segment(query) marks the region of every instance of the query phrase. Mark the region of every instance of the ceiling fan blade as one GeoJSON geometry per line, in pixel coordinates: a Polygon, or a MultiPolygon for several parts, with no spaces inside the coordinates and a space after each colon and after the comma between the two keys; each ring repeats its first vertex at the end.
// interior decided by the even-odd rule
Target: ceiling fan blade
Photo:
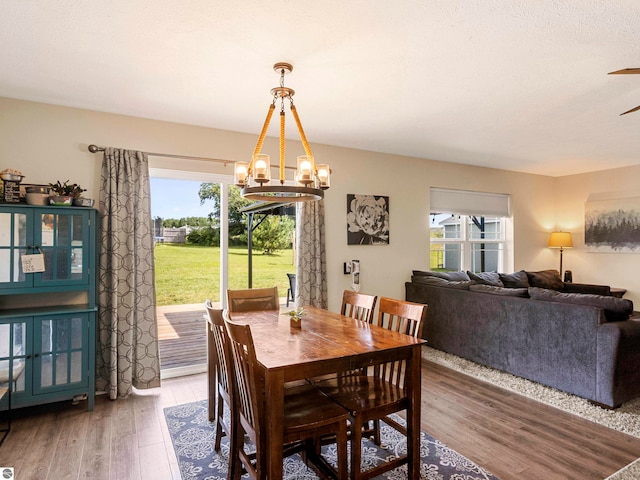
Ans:
{"type": "Polygon", "coordinates": [[[620,114],[620,115],[624,115],[630,113],[636,112],[636,111],[640,110],[640,106],[638,106],[634,108],[625,112],[620,114]]]}
{"type": "Polygon", "coordinates": [[[607,73],[611,75],[616,74],[640,74],[640,68],[625,68],[627,69],[623,69],[616,71],[607,73]]]}

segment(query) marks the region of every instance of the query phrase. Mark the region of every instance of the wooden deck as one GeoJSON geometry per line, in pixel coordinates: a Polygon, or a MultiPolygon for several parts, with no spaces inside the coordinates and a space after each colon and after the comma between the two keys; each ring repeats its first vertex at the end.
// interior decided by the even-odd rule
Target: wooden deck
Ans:
{"type": "MultiPolygon", "coordinates": [[[[206,321],[204,317],[206,310],[203,303],[199,304],[176,305],[157,307],[157,312],[159,343],[159,350],[162,370],[206,364],[207,353],[206,340],[206,321]]],[[[280,298],[281,309],[286,309],[286,298],[280,298]]],[[[219,308],[219,304],[213,304],[219,308]]]]}
{"type": "Polygon", "coordinates": [[[191,305],[180,305],[157,307],[158,330],[159,340],[159,350],[162,369],[167,369],[205,364],[207,356],[205,317],[206,311],[203,304],[193,304],[191,305]]]}

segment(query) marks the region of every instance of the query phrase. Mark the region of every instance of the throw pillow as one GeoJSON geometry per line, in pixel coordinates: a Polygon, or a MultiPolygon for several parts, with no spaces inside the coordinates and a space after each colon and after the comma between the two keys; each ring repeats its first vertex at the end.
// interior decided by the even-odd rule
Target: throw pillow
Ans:
{"type": "Polygon", "coordinates": [[[517,272],[509,274],[499,273],[499,277],[505,287],[510,288],[528,288],[529,284],[527,275],[525,271],[523,270],[517,272]]]}
{"type": "Polygon", "coordinates": [[[442,287],[468,290],[472,282],[468,280],[466,281],[452,281],[442,278],[435,276],[417,275],[413,275],[411,279],[413,283],[423,284],[442,287]]]}
{"type": "Polygon", "coordinates": [[[492,286],[503,287],[504,285],[500,279],[498,272],[488,272],[474,273],[470,271],[467,271],[467,275],[468,275],[470,279],[475,281],[479,284],[490,285],[492,286]]]}
{"type": "Polygon", "coordinates": [[[436,277],[452,281],[469,281],[470,279],[468,275],[464,271],[446,272],[420,271],[417,271],[413,270],[413,275],[422,276],[427,276],[436,277]]]}
{"type": "Polygon", "coordinates": [[[619,321],[628,319],[633,311],[633,302],[629,300],[615,297],[590,294],[568,293],[559,292],[552,290],[535,287],[529,287],[529,296],[534,299],[595,306],[604,309],[605,317],[607,321],[619,321]]]}
{"type": "Polygon", "coordinates": [[[560,273],[556,270],[544,270],[546,271],[526,272],[529,284],[532,287],[536,287],[560,291],[565,291],[565,286],[560,276],[560,273]]]}
{"type": "Polygon", "coordinates": [[[528,288],[508,288],[483,284],[469,285],[469,290],[503,296],[528,297],[528,288]]]}

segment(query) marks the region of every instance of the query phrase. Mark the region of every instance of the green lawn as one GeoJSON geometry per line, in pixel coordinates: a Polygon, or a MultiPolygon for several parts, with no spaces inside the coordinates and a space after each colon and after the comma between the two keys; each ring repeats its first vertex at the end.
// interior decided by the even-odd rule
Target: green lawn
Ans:
{"type": "MultiPolygon", "coordinates": [[[[206,247],[194,245],[174,244],[157,244],[155,248],[155,273],[157,305],[188,304],[203,302],[208,298],[218,302],[220,285],[220,249],[216,247],[206,247]]],[[[281,251],[274,255],[265,255],[253,252],[253,288],[277,286],[281,297],[285,297],[289,285],[286,273],[295,273],[292,249],[281,251]]],[[[248,288],[248,260],[247,249],[243,247],[229,247],[229,288],[234,289],[248,288]]]]}

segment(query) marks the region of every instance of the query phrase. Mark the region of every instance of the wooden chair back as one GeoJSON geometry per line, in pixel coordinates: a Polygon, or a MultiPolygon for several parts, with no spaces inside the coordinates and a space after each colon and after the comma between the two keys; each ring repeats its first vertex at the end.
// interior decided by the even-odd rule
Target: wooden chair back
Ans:
{"type": "MultiPolygon", "coordinates": [[[[372,324],[397,332],[412,336],[417,338],[421,338],[427,311],[427,305],[392,299],[385,297],[380,297],[379,310],[377,320],[372,324]]],[[[401,388],[405,388],[405,380],[406,361],[402,361],[388,362],[374,367],[374,375],[388,382],[401,388]]]]}
{"type": "MultiPolygon", "coordinates": [[[[247,434],[255,445],[257,455],[263,455],[263,434],[260,427],[260,419],[264,418],[264,406],[261,400],[264,382],[259,373],[259,368],[256,356],[255,349],[250,327],[232,322],[225,310],[223,316],[227,331],[229,336],[234,368],[235,401],[234,405],[237,409],[238,419],[243,429],[238,429],[238,435],[242,435],[242,430],[247,434]]],[[[251,464],[251,458],[242,448],[238,449],[243,465],[251,464]]],[[[257,465],[264,464],[258,458],[257,465]]]]}
{"type": "MultiPolygon", "coordinates": [[[[233,387],[233,363],[231,352],[230,342],[223,317],[223,310],[214,308],[208,299],[204,304],[207,312],[208,380],[209,393],[208,404],[208,412],[209,420],[216,423],[216,437],[214,445],[215,451],[220,451],[222,434],[226,434],[231,440],[231,445],[235,446],[233,435],[236,427],[237,417],[233,407],[235,395],[233,387]],[[229,412],[229,424],[225,420],[225,405],[229,412]]],[[[230,468],[234,467],[235,458],[230,458],[230,468]]]]}
{"type": "Polygon", "coordinates": [[[238,290],[227,290],[227,296],[229,312],[242,312],[266,310],[279,310],[279,299],[277,286],[267,288],[246,289],[238,290]]]}
{"type": "Polygon", "coordinates": [[[231,376],[232,370],[232,360],[230,356],[230,352],[229,341],[223,317],[223,310],[214,308],[209,300],[207,300],[205,306],[207,310],[208,334],[212,354],[208,360],[208,366],[213,367],[209,371],[209,376],[215,373],[217,378],[217,382],[227,395],[231,395],[232,389],[232,380],[231,376]]]}
{"type": "Polygon", "coordinates": [[[418,338],[421,338],[427,311],[427,305],[393,299],[385,297],[381,297],[379,301],[378,319],[371,323],[384,328],[418,338]]]}
{"type": "Polygon", "coordinates": [[[374,311],[377,299],[377,296],[369,295],[348,290],[344,290],[343,294],[341,314],[347,316],[370,323],[373,321],[374,315],[374,311]]]}

